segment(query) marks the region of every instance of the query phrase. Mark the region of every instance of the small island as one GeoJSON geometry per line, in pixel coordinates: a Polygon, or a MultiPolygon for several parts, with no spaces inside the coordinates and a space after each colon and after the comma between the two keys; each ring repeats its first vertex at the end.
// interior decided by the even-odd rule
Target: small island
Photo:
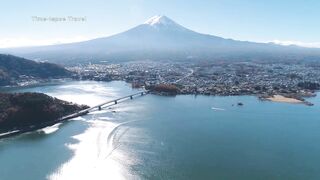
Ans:
{"type": "Polygon", "coordinates": [[[152,86],[146,86],[146,90],[150,91],[151,93],[161,95],[172,96],[177,95],[180,91],[180,90],[176,85],[172,84],[166,84],[162,83],[164,84],[150,85],[152,86]]]}
{"type": "Polygon", "coordinates": [[[84,105],[80,105],[68,102],[46,95],[42,93],[0,93],[0,133],[5,134],[9,132],[16,132],[12,134],[12,135],[39,129],[44,127],[49,126],[62,121],[62,117],[85,109],[90,107],[84,105]]]}

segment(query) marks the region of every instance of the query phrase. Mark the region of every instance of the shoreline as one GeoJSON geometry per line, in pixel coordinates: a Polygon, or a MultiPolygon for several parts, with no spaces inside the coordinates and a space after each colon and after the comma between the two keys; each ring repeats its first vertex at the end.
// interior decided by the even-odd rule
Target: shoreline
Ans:
{"type": "Polygon", "coordinates": [[[277,95],[273,95],[265,97],[259,97],[260,99],[273,102],[280,103],[297,104],[303,104],[309,106],[313,106],[314,104],[310,102],[305,100],[306,99],[295,97],[286,97],[285,95],[275,94],[277,95]]]}
{"type": "MultiPolygon", "coordinates": [[[[297,104],[303,104],[309,106],[313,106],[313,104],[307,101],[302,98],[299,98],[299,96],[294,97],[296,96],[289,97],[284,94],[268,95],[246,94],[232,95],[234,94],[226,94],[220,95],[222,94],[211,95],[192,93],[183,93],[179,92],[175,93],[161,92],[155,91],[151,91],[151,94],[162,96],[166,96],[187,95],[192,95],[213,96],[218,96],[222,97],[231,96],[246,96],[244,95],[254,96],[261,100],[265,100],[266,101],[282,103],[297,104]]],[[[0,139],[16,135],[25,133],[51,126],[61,122],[66,121],[75,117],[79,115],[80,114],[71,114],[74,116],[65,116],[53,121],[48,122],[39,124],[40,125],[33,125],[18,129],[13,129],[10,131],[0,133],[0,139]]],[[[32,86],[38,86],[45,85],[42,83],[37,83],[39,84],[35,84],[32,86]]],[[[15,86],[15,88],[22,88],[26,86],[24,86],[15,86]]],[[[87,111],[82,113],[87,114],[87,111]]],[[[129,82],[123,81],[124,82],[128,83],[129,82]]],[[[79,80],[74,80],[77,81],[79,80]]],[[[0,90],[1,92],[1,87],[0,90]]]]}
{"type": "Polygon", "coordinates": [[[36,124],[24,127],[23,128],[13,129],[9,131],[0,133],[0,139],[8,138],[14,136],[26,133],[31,132],[42,129],[48,127],[50,127],[59,123],[65,122],[70,120],[71,119],[78,117],[81,115],[89,114],[88,113],[88,111],[84,110],[82,110],[83,112],[79,114],[77,113],[76,113],[62,117],[56,120],[48,122],[45,122],[40,124],[36,124]]]}
{"type": "MultiPolygon", "coordinates": [[[[317,91],[313,92],[313,95],[297,94],[296,93],[293,97],[292,94],[285,94],[281,93],[272,95],[268,95],[257,93],[236,93],[238,94],[230,93],[223,93],[211,94],[195,92],[173,92],[175,93],[151,90],[150,92],[155,95],[164,96],[186,95],[193,95],[214,96],[219,96],[223,97],[230,96],[253,96],[257,97],[261,100],[263,100],[280,103],[301,104],[306,104],[304,105],[312,106],[313,104],[305,100],[303,97],[313,97],[317,96],[317,91]]],[[[62,82],[75,81],[84,81],[103,82],[122,81],[131,85],[133,89],[138,89],[142,87],[136,88],[134,87],[132,82],[129,82],[125,80],[113,80],[107,81],[85,80],[81,80],[70,78],[63,78],[61,79],[50,79],[46,81],[42,82],[40,82],[30,85],[26,85],[20,86],[22,85],[6,86],[0,86],[0,92],[6,92],[11,89],[20,88],[24,88],[40,86],[53,85],[58,84],[62,82]]]]}
{"type": "Polygon", "coordinates": [[[8,90],[23,88],[39,87],[43,86],[54,85],[64,82],[72,81],[74,79],[68,78],[63,78],[59,79],[45,79],[41,81],[36,81],[38,82],[27,84],[18,84],[12,85],[0,86],[0,92],[6,92],[8,90]]]}
{"type": "Polygon", "coordinates": [[[295,104],[300,104],[304,103],[304,101],[294,98],[284,97],[286,96],[280,95],[275,95],[271,96],[264,99],[274,102],[286,103],[295,104]]]}
{"type": "Polygon", "coordinates": [[[287,96],[281,95],[275,95],[269,96],[254,94],[244,94],[236,95],[232,94],[226,95],[227,94],[220,95],[222,94],[212,95],[201,94],[187,93],[179,93],[175,94],[163,92],[151,92],[153,91],[149,92],[154,95],[163,96],[170,96],[185,95],[189,95],[212,96],[226,97],[231,96],[252,96],[256,97],[262,101],[268,101],[276,103],[280,103],[297,104],[301,104],[309,106],[314,106],[314,104],[308,101],[307,101],[303,98],[285,97],[287,96]]]}
{"type": "Polygon", "coordinates": [[[80,105],[73,103],[61,100],[57,98],[47,95],[43,93],[25,92],[27,93],[17,93],[13,94],[9,93],[0,93],[1,100],[0,104],[1,109],[0,113],[1,119],[0,139],[27,132],[32,131],[56,124],[57,123],[71,119],[88,113],[89,106],[85,105],[80,105]]]}

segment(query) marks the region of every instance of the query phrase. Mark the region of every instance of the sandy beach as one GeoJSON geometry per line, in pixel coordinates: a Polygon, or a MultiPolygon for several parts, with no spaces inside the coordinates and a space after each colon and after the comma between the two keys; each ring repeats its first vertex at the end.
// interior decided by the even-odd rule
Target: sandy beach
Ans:
{"type": "Polygon", "coordinates": [[[273,96],[265,99],[275,102],[279,102],[288,103],[296,103],[294,104],[299,103],[305,103],[302,101],[297,99],[285,97],[281,95],[275,95],[273,96]]]}

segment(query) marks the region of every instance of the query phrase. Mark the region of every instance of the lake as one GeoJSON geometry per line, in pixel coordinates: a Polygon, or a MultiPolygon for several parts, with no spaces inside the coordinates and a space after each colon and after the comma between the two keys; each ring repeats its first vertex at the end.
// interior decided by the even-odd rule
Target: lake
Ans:
{"type": "MultiPolygon", "coordinates": [[[[11,180],[30,179],[34,180],[53,179],[169,179],[235,179],[239,180],[274,179],[320,179],[320,142],[320,97],[307,99],[316,105],[311,106],[260,101],[255,96],[233,96],[225,97],[182,95],[167,97],[148,94],[116,105],[48,128],[6,139],[0,140],[0,179],[11,180]],[[237,106],[237,102],[242,102],[245,106],[237,106]]],[[[45,84],[33,87],[13,88],[6,91],[19,92],[41,92],[61,99],[91,106],[139,91],[124,82],[67,81],[53,84],[45,84]]]]}

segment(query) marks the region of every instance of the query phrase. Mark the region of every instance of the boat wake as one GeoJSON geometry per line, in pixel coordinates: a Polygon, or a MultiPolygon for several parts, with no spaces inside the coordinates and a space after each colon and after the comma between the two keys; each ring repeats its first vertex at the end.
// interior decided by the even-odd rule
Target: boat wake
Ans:
{"type": "MultiPolygon", "coordinates": [[[[130,123],[136,122],[138,121],[142,121],[140,120],[131,120],[133,121],[129,121],[121,123],[114,127],[114,128],[110,133],[108,136],[107,141],[108,146],[109,148],[109,152],[105,158],[105,159],[109,157],[112,153],[113,151],[119,147],[119,143],[117,146],[115,143],[115,137],[117,130],[121,127],[130,123]]],[[[119,136],[118,140],[119,142],[119,140],[129,129],[128,127],[127,129],[123,131],[123,133],[119,136]]]]}
{"type": "Polygon", "coordinates": [[[225,111],[225,109],[221,108],[213,107],[210,109],[217,111],[225,111]]]}
{"type": "Polygon", "coordinates": [[[116,179],[125,179],[131,175],[126,169],[117,159],[126,157],[121,151],[115,151],[120,145],[117,141],[130,129],[129,127],[118,133],[120,128],[130,123],[136,122],[137,120],[120,123],[116,123],[109,118],[106,120],[105,115],[100,120],[100,113],[98,114],[92,114],[92,117],[87,121],[89,124],[89,128],[84,133],[71,137],[78,141],[74,144],[67,144],[65,145],[75,153],[70,160],[59,167],[55,172],[48,176],[48,179],[57,179],[61,180],[78,179],[116,179]]]}

